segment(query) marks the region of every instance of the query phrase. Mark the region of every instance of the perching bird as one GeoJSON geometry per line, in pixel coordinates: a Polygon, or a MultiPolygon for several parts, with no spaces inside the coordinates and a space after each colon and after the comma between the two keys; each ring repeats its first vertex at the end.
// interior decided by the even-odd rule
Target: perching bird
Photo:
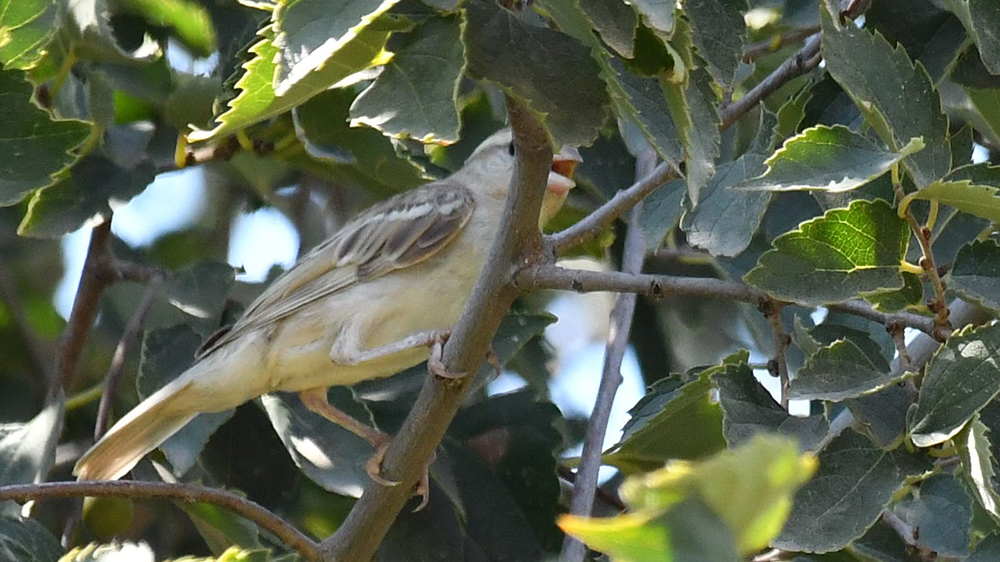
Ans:
{"type": "MultiPolygon", "coordinates": [[[[429,347],[457,321],[500,226],[514,162],[514,147],[510,130],[502,130],[485,140],[454,175],[388,199],[365,211],[307,254],[268,287],[250,306],[230,330],[204,345],[192,367],[129,411],[77,463],[73,472],[82,480],[117,479],[199,413],[225,411],[271,391],[298,391],[306,407],[368,440],[377,451],[365,468],[378,482],[379,464],[390,439],[384,434],[356,420],[327,404],[326,388],[392,375],[428,359],[429,347]]],[[[571,175],[580,158],[576,149],[565,148],[554,156],[539,224],[553,216],[574,184],[571,175]]]]}

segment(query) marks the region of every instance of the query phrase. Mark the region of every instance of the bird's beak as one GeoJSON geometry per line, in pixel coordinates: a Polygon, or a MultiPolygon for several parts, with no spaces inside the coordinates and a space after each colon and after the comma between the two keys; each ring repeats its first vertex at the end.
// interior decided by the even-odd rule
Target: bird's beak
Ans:
{"type": "Polygon", "coordinates": [[[547,189],[554,195],[564,197],[576,184],[572,178],[576,167],[583,161],[577,149],[573,147],[563,147],[558,153],[554,154],[550,172],[549,171],[547,189]]]}

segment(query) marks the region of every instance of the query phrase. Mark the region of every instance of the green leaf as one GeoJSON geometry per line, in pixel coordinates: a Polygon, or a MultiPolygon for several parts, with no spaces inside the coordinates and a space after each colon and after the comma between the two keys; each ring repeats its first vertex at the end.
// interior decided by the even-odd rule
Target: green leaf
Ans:
{"type": "Polygon", "coordinates": [[[600,76],[604,81],[617,119],[634,124],[662,158],[676,168],[683,158],[683,151],[673,119],[670,114],[661,86],[657,79],[640,77],[626,69],[622,63],[608,52],[592,32],[589,18],[574,0],[540,0],[536,3],[563,31],[589,47],[593,58],[600,68],[600,76]]]}
{"type": "Polygon", "coordinates": [[[274,79],[275,93],[280,97],[285,96],[295,85],[321,70],[348,44],[395,4],[399,0],[290,0],[278,4],[272,18],[275,33],[274,44],[278,48],[277,69],[274,79]]]}
{"type": "Polygon", "coordinates": [[[961,211],[994,221],[1000,221],[1000,171],[1000,167],[992,167],[984,163],[961,167],[954,170],[941,180],[937,181],[918,191],[907,196],[910,199],[925,199],[951,206],[961,211]]]}
{"type": "Polygon", "coordinates": [[[676,3],[669,0],[632,0],[629,4],[641,15],[644,23],[649,27],[661,34],[665,37],[669,37],[673,32],[675,20],[675,9],[676,3]]]}
{"type": "Polygon", "coordinates": [[[942,114],[940,99],[922,65],[914,65],[902,47],[892,48],[880,34],[873,35],[849,22],[838,24],[824,5],[820,9],[823,32],[822,48],[827,70],[853,100],[862,113],[892,150],[899,152],[914,138],[921,138],[926,148],[905,158],[904,163],[918,187],[924,187],[945,176],[951,166],[951,153],[947,138],[949,120],[942,114]]]}
{"type": "Polygon", "coordinates": [[[622,560],[733,560],[732,555],[715,559],[701,550],[682,554],[676,551],[677,539],[689,533],[680,533],[662,519],[663,515],[691,500],[697,500],[720,519],[735,540],[738,552],[745,555],[763,548],[779,532],[790,510],[792,494],[816,471],[816,459],[810,454],[800,454],[796,441],[776,436],[759,436],[733,451],[724,450],[700,462],[677,461],[652,473],[627,479],[622,488],[622,496],[633,512],[606,519],[592,519],[570,516],[560,518],[560,526],[568,532],[622,560]],[[662,553],[669,553],[673,558],[664,558],[662,553]]]}
{"type": "MultiPolygon", "coordinates": [[[[148,331],[143,341],[136,385],[140,399],[145,399],[187,370],[193,362],[195,353],[201,344],[201,338],[186,324],[173,327],[148,331]]],[[[171,464],[176,475],[182,475],[195,465],[198,456],[212,434],[233,415],[233,410],[223,412],[198,415],[182,429],[162,443],[160,448],[171,464]]]]}
{"type": "Polygon", "coordinates": [[[175,273],[166,285],[164,293],[169,303],[186,313],[201,319],[218,318],[221,314],[230,289],[235,281],[235,269],[226,263],[210,260],[203,260],[175,273]]]}
{"type": "MultiPolygon", "coordinates": [[[[65,407],[65,399],[60,391],[58,396],[49,402],[40,413],[27,423],[0,424],[0,486],[37,483],[45,481],[49,472],[55,461],[56,446],[62,430],[65,407]]],[[[20,513],[20,507],[12,501],[0,502],[0,514],[14,516],[20,513]]]]}
{"type": "Polygon", "coordinates": [[[682,204],[685,193],[685,180],[672,180],[659,187],[643,201],[639,221],[639,226],[648,249],[655,250],[661,246],[667,236],[680,221],[684,212],[682,204]]]}
{"type": "Polygon", "coordinates": [[[934,355],[928,365],[913,415],[908,417],[911,438],[917,447],[928,447],[944,442],[959,432],[972,416],[993,399],[1000,391],[1000,325],[990,325],[976,330],[971,326],[952,335],[934,355]]]}
{"type": "Polygon", "coordinates": [[[23,199],[25,195],[37,189],[52,185],[55,175],[72,165],[78,157],[69,153],[85,141],[91,133],[91,124],[75,120],[52,120],[49,114],[31,103],[32,88],[18,71],[0,71],[0,207],[14,204],[23,199]]]}
{"type": "Polygon", "coordinates": [[[763,217],[771,198],[770,193],[753,193],[734,190],[732,186],[758,174],[763,170],[763,156],[756,154],[745,154],[735,161],[723,164],[701,192],[702,199],[694,209],[686,212],[681,223],[682,229],[686,231],[688,243],[705,250],[714,256],[732,257],[741,253],[747,248],[763,217]]]}
{"type": "Polygon", "coordinates": [[[882,200],[870,201],[858,200],[847,208],[829,210],[821,217],[804,222],[798,229],[779,236],[773,242],[773,249],[761,256],[756,267],[744,276],[745,281],[768,292],[781,299],[813,305],[844,301],[864,293],[890,288],[902,288],[903,282],[899,270],[909,242],[909,229],[893,208],[882,200]]]}
{"type": "Polygon", "coordinates": [[[718,367],[702,370],[695,379],[678,388],[674,379],[664,379],[653,386],[650,391],[630,412],[632,418],[623,429],[623,439],[603,455],[604,461],[617,467],[627,474],[632,474],[649,471],[672,459],[699,459],[723,449],[727,446],[723,436],[722,414],[718,404],[711,400],[712,387],[710,376],[718,367]]]}
{"type": "Polygon", "coordinates": [[[943,0],[942,4],[956,15],[962,23],[977,46],[983,62],[992,74],[1000,74],[1000,5],[990,0],[943,0]]]}
{"type": "Polygon", "coordinates": [[[819,469],[813,478],[798,491],[785,527],[770,546],[786,550],[822,553],[839,550],[864,533],[877,520],[897,489],[904,485],[906,478],[930,470],[931,466],[923,456],[912,455],[901,449],[887,451],[875,446],[864,436],[848,429],[835,438],[819,454],[819,469]]]}
{"type": "Polygon", "coordinates": [[[721,137],[719,130],[719,118],[716,109],[716,96],[712,88],[710,75],[704,69],[693,69],[684,83],[677,83],[661,77],[661,82],[684,148],[688,196],[691,201],[700,201],[700,191],[715,173],[715,160],[718,156],[721,137]]]}
{"type": "Polygon", "coordinates": [[[144,62],[151,62],[159,58],[162,54],[159,43],[147,34],[143,35],[139,45],[133,49],[124,47],[119,43],[111,21],[112,11],[110,7],[110,0],[77,0],[66,3],[68,17],[67,27],[73,38],[73,52],[95,60],[129,65],[144,62]]]}
{"type": "Polygon", "coordinates": [[[898,381],[898,377],[891,376],[889,363],[879,354],[873,354],[861,348],[849,339],[841,339],[809,356],[789,385],[789,398],[796,399],[823,400],[836,402],[874,392],[898,381]]]}
{"type": "Polygon", "coordinates": [[[459,122],[457,103],[458,89],[464,63],[458,18],[435,18],[429,20],[414,32],[410,40],[384,67],[378,78],[355,99],[350,109],[351,126],[368,125],[394,137],[411,137],[426,142],[454,142],[458,140],[459,122]]]}
{"type": "Polygon", "coordinates": [[[954,264],[949,274],[949,287],[957,291],[964,299],[977,302],[994,310],[1000,310],[1000,247],[995,240],[976,241],[961,247],[955,259],[954,264]]]}
{"type": "Polygon", "coordinates": [[[607,118],[609,99],[604,84],[599,77],[599,67],[585,47],[567,35],[545,28],[528,26],[517,17],[489,0],[471,0],[466,6],[462,39],[466,46],[467,71],[470,76],[491,82],[524,101],[546,126],[556,146],[590,144],[607,118]]]}
{"type": "Polygon", "coordinates": [[[275,31],[271,26],[266,26],[257,33],[261,39],[248,50],[255,57],[243,65],[244,73],[234,86],[241,92],[228,103],[228,109],[217,119],[218,125],[210,131],[197,130],[187,136],[193,141],[202,141],[227,135],[261,121],[285,112],[328,89],[341,80],[357,72],[383,62],[384,49],[389,33],[378,26],[368,25],[335,51],[321,67],[298,80],[278,97],[274,85],[278,68],[275,60],[280,54],[273,41],[275,31]]]}
{"type": "Polygon", "coordinates": [[[113,213],[108,201],[126,202],[142,192],[155,176],[154,167],[147,162],[131,170],[120,167],[104,156],[88,156],[81,160],[55,184],[35,193],[29,204],[28,211],[18,229],[19,235],[43,238],[56,238],[78,229],[96,217],[107,218],[113,213]]]}
{"type": "Polygon", "coordinates": [[[894,447],[900,444],[906,429],[906,414],[912,403],[912,399],[905,388],[898,385],[891,385],[875,393],[846,400],[845,403],[851,413],[877,445],[886,448],[894,447]]]}
{"type": "Polygon", "coordinates": [[[919,531],[916,540],[916,544],[941,556],[963,557],[969,553],[970,524],[972,520],[972,500],[959,480],[951,474],[935,474],[922,481],[919,488],[919,496],[899,502],[893,510],[906,522],[919,531]]]}
{"type": "Polygon", "coordinates": [[[996,489],[994,464],[995,460],[991,450],[991,444],[987,434],[990,429],[980,420],[978,412],[953,439],[959,457],[962,463],[962,472],[970,489],[980,506],[996,520],[1000,522],[1000,495],[996,489]]]}
{"type": "Polygon", "coordinates": [[[739,364],[727,364],[724,369],[713,376],[713,380],[718,388],[719,394],[719,403],[723,413],[723,429],[726,440],[730,448],[735,448],[747,442],[755,435],[765,433],[775,433],[797,439],[802,450],[812,450],[826,435],[829,425],[824,415],[815,415],[804,418],[792,415],[780,406],[756,378],[748,365],[744,362],[739,364]]]}
{"type": "Polygon", "coordinates": [[[920,312],[926,312],[924,301],[924,289],[922,280],[918,274],[903,271],[902,275],[904,283],[903,288],[896,290],[882,291],[866,295],[864,298],[872,304],[874,309],[883,312],[890,313],[908,310],[920,312]]]}
{"type": "Polygon", "coordinates": [[[6,69],[26,70],[32,68],[45,53],[45,49],[56,31],[60,4],[50,0],[0,0],[0,64],[6,69]]]}
{"type": "Polygon", "coordinates": [[[973,550],[968,558],[965,559],[965,562],[992,562],[1000,558],[1000,535],[992,534],[979,543],[973,550]]]}
{"type": "Polygon", "coordinates": [[[789,140],[766,161],[767,171],[760,176],[738,184],[734,189],[767,191],[820,190],[837,193],[855,189],[882,175],[898,162],[923,148],[922,139],[912,139],[897,152],[883,149],[864,136],[860,135],[841,125],[831,127],[820,125],[806,130],[789,140]]]}
{"type": "Polygon", "coordinates": [[[64,551],[56,538],[38,522],[30,518],[15,516],[0,515],[0,560],[5,560],[21,562],[52,562],[60,559],[64,551]]]}
{"type": "Polygon", "coordinates": [[[587,17],[599,33],[606,44],[623,57],[632,58],[634,53],[636,30],[638,23],[638,17],[632,7],[620,0],[578,0],[581,9],[585,12],[587,17]]]}
{"type": "Polygon", "coordinates": [[[137,15],[156,26],[171,29],[178,40],[191,50],[192,54],[199,57],[209,57],[217,47],[217,40],[210,13],[202,4],[188,0],[112,0],[115,11],[119,13],[137,15]]]}
{"type": "Polygon", "coordinates": [[[709,64],[708,68],[713,77],[726,89],[730,88],[743,51],[743,43],[746,38],[746,24],[742,13],[749,10],[746,0],[688,0],[684,5],[684,12],[690,22],[692,30],[692,39],[700,54],[709,64]]]}

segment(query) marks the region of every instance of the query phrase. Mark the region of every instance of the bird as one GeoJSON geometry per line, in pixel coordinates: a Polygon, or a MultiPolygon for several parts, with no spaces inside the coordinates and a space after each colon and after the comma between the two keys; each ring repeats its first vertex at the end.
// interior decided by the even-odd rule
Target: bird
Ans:
{"type": "MultiPolygon", "coordinates": [[[[394,485],[379,476],[380,462],[392,438],[329,405],[326,389],[392,375],[428,359],[459,317],[501,223],[516,156],[512,133],[508,127],[486,138],[454,174],[400,194],[368,208],[306,254],[264,290],[229,329],[209,338],[198,352],[191,367],[130,410],[78,460],[73,471],[79,480],[116,480],[128,473],[139,461],[200,413],[224,411],[274,391],[297,392],[307,408],[372,443],[374,453],[364,468],[376,483],[394,485]]],[[[543,224],[557,211],[575,184],[572,173],[582,160],[576,148],[566,146],[554,154],[539,223],[543,224]]]]}

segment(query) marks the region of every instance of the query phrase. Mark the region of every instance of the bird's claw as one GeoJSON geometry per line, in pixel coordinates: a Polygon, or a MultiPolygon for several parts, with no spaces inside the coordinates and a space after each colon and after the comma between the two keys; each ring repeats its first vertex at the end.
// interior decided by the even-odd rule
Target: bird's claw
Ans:
{"type": "Polygon", "coordinates": [[[463,378],[469,374],[465,372],[453,372],[448,370],[443,363],[442,359],[443,353],[443,346],[450,335],[450,332],[445,332],[436,337],[431,346],[431,351],[428,360],[428,369],[430,373],[441,378],[452,380],[463,378]]]}
{"type": "MultiPolygon", "coordinates": [[[[401,482],[386,479],[381,476],[381,465],[392,439],[388,438],[379,442],[375,447],[375,452],[366,463],[364,468],[366,472],[373,481],[380,485],[388,487],[393,487],[398,486],[401,482]]],[[[413,511],[415,513],[420,511],[425,508],[429,501],[429,468],[425,466],[421,478],[416,487],[413,495],[417,495],[421,496],[421,501],[413,511]]]]}

